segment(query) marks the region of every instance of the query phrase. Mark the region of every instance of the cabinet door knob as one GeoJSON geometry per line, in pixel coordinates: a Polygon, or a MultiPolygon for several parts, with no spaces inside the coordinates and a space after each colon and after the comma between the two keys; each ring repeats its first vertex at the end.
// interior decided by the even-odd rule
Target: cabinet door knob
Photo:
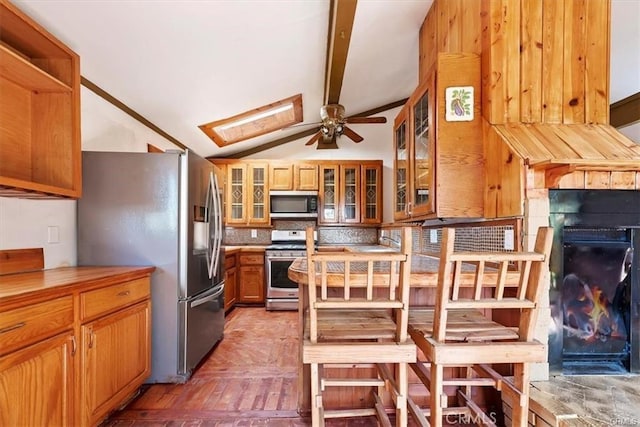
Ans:
{"type": "Polygon", "coordinates": [[[117,296],[127,296],[131,293],[130,292],[129,290],[125,291],[122,291],[117,294],[117,296]]]}
{"type": "Polygon", "coordinates": [[[72,336],[71,338],[71,342],[72,346],[71,354],[73,357],[76,353],[77,349],[77,344],[75,336],[72,336]]]}

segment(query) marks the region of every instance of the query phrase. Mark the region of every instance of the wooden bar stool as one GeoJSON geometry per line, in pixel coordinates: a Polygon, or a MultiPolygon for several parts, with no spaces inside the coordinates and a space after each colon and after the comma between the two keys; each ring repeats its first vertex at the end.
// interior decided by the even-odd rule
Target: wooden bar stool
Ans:
{"type": "Polygon", "coordinates": [[[411,252],[411,228],[405,227],[402,231],[401,252],[371,253],[331,252],[317,252],[314,248],[312,227],[307,229],[308,310],[305,314],[305,327],[302,352],[303,363],[311,366],[311,413],[313,426],[322,426],[327,418],[376,416],[381,423],[391,425],[385,406],[390,396],[393,403],[397,426],[407,426],[408,414],[406,401],[408,390],[408,363],[416,361],[417,348],[408,336],[407,330],[411,252]],[[326,408],[323,396],[326,390],[333,387],[366,387],[372,389],[372,396],[365,399],[366,407],[338,408],[326,408]],[[357,368],[367,368],[368,374],[375,371],[375,375],[365,378],[355,374],[357,368]]]}
{"type": "Polygon", "coordinates": [[[435,308],[411,307],[408,331],[426,359],[411,366],[430,392],[430,409],[421,409],[409,398],[409,409],[413,417],[422,425],[443,426],[443,416],[449,421],[458,420],[457,415],[463,415],[477,424],[495,425],[495,414],[487,414],[473,399],[473,389],[478,386],[490,386],[508,395],[513,403],[511,418],[513,426],[527,426],[529,391],[530,363],[547,361],[547,347],[533,338],[545,273],[548,269],[552,240],[552,228],[542,226],[538,231],[534,252],[454,252],[455,229],[444,229],[443,233],[436,302],[435,308]],[[517,313],[515,321],[504,324],[498,321],[497,312],[504,309],[517,313]],[[513,265],[517,265],[518,282],[516,287],[507,286],[507,278],[513,265]],[[508,364],[513,368],[512,376],[501,375],[491,364],[508,364]],[[447,396],[445,388],[455,390],[455,396],[447,396]],[[463,277],[470,286],[463,286],[463,277]]]}

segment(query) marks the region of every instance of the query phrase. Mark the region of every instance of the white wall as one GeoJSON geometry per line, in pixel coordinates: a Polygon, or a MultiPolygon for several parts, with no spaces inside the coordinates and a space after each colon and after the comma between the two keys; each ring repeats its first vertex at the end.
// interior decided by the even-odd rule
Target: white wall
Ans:
{"type": "MultiPolygon", "coordinates": [[[[76,226],[76,202],[72,200],[31,200],[0,197],[0,249],[44,248],[45,269],[66,266],[73,266],[77,265],[76,226]],[[49,227],[57,227],[58,243],[49,243],[49,227]]],[[[82,86],[81,97],[81,129],[83,150],[100,151],[147,151],[147,142],[162,149],[177,148],[173,144],[82,86]]]]}

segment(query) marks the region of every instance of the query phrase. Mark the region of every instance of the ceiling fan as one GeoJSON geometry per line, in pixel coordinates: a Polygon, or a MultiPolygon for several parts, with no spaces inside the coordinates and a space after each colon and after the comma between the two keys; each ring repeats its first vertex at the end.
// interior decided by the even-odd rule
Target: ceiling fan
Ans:
{"type": "Polygon", "coordinates": [[[319,124],[318,130],[305,145],[311,145],[318,142],[317,149],[327,149],[338,148],[336,140],[339,136],[344,135],[359,144],[364,138],[347,126],[347,124],[378,123],[386,123],[386,117],[345,117],[344,112],[344,107],[339,104],[328,104],[320,107],[320,113],[321,121],[319,124]]]}

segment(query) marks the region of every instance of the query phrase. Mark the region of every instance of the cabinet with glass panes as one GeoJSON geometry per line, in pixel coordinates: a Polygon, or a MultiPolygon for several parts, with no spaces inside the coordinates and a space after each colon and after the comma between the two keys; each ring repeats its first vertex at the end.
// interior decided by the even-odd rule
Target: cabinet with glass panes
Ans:
{"type": "Polygon", "coordinates": [[[434,141],[433,110],[435,105],[434,100],[434,78],[432,77],[418,87],[395,119],[394,126],[394,151],[395,155],[394,164],[395,173],[394,180],[395,195],[394,204],[394,220],[400,220],[431,213],[434,209],[433,197],[434,191],[432,168],[432,163],[434,155],[434,141]]]}
{"type": "Polygon", "coordinates": [[[265,225],[269,223],[268,186],[268,164],[261,162],[239,162],[227,164],[226,216],[226,224],[233,225],[265,225]]]}
{"type": "Polygon", "coordinates": [[[483,217],[484,162],[481,115],[480,110],[480,59],[477,54],[463,53],[439,53],[434,69],[415,90],[394,121],[394,221],[439,218],[479,218],[483,217]],[[446,113],[448,107],[446,93],[448,88],[458,92],[464,91],[468,95],[465,99],[465,111],[470,112],[465,117],[452,119],[446,113]]]}
{"type": "Polygon", "coordinates": [[[382,219],[382,161],[374,161],[341,161],[334,163],[321,163],[319,169],[319,207],[318,224],[380,224],[382,219]]]}

